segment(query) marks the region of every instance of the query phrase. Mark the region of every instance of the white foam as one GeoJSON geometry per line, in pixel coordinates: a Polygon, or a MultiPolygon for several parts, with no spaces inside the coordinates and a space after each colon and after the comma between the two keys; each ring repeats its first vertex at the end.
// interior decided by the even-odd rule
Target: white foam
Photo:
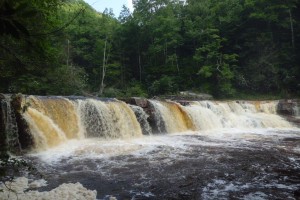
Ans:
{"type": "Polygon", "coordinates": [[[29,188],[34,188],[32,189],[42,187],[44,186],[47,186],[47,181],[43,179],[39,179],[41,180],[35,180],[29,184],[28,183],[29,188]]]}
{"type": "Polygon", "coordinates": [[[221,130],[210,131],[188,132],[174,134],[145,136],[139,138],[107,140],[98,138],[94,138],[79,140],[70,140],[63,144],[45,151],[32,154],[31,155],[40,159],[49,164],[54,164],[66,158],[69,160],[88,159],[101,159],[109,161],[110,158],[114,156],[125,155],[130,155],[138,157],[146,157],[150,159],[162,156],[167,153],[169,158],[178,158],[178,152],[188,151],[191,146],[218,146],[234,148],[253,148],[252,146],[258,141],[269,141],[269,140],[277,142],[277,140],[287,137],[299,137],[299,130],[277,129],[256,129],[252,130],[232,129],[219,129],[221,130]],[[149,153],[162,147],[167,147],[155,154],[149,153]]]}
{"type": "Polygon", "coordinates": [[[251,193],[243,197],[245,198],[242,199],[247,200],[263,200],[268,199],[268,197],[265,193],[261,192],[254,192],[256,193],[251,193]]]}
{"type": "Polygon", "coordinates": [[[4,191],[0,193],[0,199],[6,200],[15,200],[19,199],[24,200],[38,200],[42,199],[45,200],[62,199],[71,200],[75,199],[80,200],[92,200],[96,199],[97,192],[94,190],[89,190],[84,187],[79,183],[74,183],[62,184],[53,190],[49,191],[40,192],[36,190],[32,190],[26,191],[28,189],[33,189],[29,187],[35,186],[38,187],[45,185],[45,180],[41,180],[35,181],[29,184],[29,180],[24,177],[20,177],[15,179],[11,182],[6,182],[4,186],[3,182],[0,186],[0,189],[4,191]]]}
{"type": "MultiPolygon", "coordinates": [[[[256,182],[254,179],[252,183],[248,183],[244,184],[240,182],[230,182],[223,180],[216,179],[216,180],[211,181],[213,182],[207,184],[207,186],[203,188],[202,198],[207,200],[208,199],[228,199],[231,192],[236,192],[241,191],[241,192],[248,189],[253,189],[257,190],[269,188],[272,189],[276,188],[277,189],[284,189],[293,191],[293,190],[297,189],[300,185],[300,184],[292,185],[287,185],[276,183],[265,184],[261,182],[256,182]]],[[[256,192],[247,194],[241,199],[248,200],[260,200],[269,199],[269,196],[262,192],[258,191],[256,192]]]]}

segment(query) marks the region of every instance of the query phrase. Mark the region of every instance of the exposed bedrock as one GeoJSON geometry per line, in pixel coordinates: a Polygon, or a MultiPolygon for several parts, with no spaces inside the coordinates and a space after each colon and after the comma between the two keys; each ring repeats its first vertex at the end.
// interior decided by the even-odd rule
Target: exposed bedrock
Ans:
{"type": "Polygon", "coordinates": [[[0,94],[0,154],[6,150],[6,141],[5,126],[4,117],[4,113],[6,113],[6,111],[3,105],[4,103],[5,98],[4,95],[0,94]]]}
{"type": "Polygon", "coordinates": [[[289,121],[295,124],[299,127],[300,127],[300,100],[298,99],[288,99],[284,100],[280,100],[277,107],[277,112],[278,114],[283,116],[289,121]]]}
{"type": "Polygon", "coordinates": [[[30,132],[29,126],[25,119],[23,118],[22,113],[25,112],[26,112],[26,110],[30,105],[30,104],[26,102],[26,98],[24,98],[25,96],[17,94],[18,95],[14,95],[13,94],[11,103],[13,111],[15,115],[18,131],[18,138],[21,150],[27,150],[31,148],[34,144],[34,141],[30,132]]]}

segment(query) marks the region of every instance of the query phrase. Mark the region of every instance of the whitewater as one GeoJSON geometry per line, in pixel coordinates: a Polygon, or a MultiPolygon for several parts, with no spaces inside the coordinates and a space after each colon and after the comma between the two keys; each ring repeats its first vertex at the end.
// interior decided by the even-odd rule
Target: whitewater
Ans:
{"type": "MultiPolygon", "coordinates": [[[[147,106],[131,105],[117,99],[95,99],[60,97],[48,97],[28,96],[23,99],[23,105],[31,104],[22,115],[28,126],[33,145],[29,152],[21,157],[34,165],[44,176],[42,181],[34,177],[16,179],[13,186],[19,194],[20,199],[41,198],[76,199],[272,199],[277,198],[296,199],[296,194],[300,186],[300,129],[294,124],[277,114],[278,101],[195,101],[182,104],[173,101],[147,100],[147,106]],[[35,181],[45,183],[34,187],[29,185],[35,181]]],[[[14,194],[6,190],[0,196],[5,199],[9,192],[12,199],[14,194]]],[[[5,188],[2,184],[0,188],[5,188]]]]}

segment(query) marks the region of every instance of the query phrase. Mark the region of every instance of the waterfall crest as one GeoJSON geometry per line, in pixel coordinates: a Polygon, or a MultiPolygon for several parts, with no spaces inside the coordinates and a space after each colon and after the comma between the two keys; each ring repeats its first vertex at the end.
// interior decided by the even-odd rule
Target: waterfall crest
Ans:
{"type": "MultiPolygon", "coordinates": [[[[293,125],[284,118],[277,114],[279,101],[194,101],[177,103],[172,101],[146,100],[140,105],[138,103],[130,105],[122,101],[114,99],[97,99],[77,97],[58,97],[24,96],[21,97],[21,106],[15,112],[13,110],[10,96],[1,97],[1,105],[0,122],[5,125],[4,130],[6,137],[6,143],[10,146],[20,146],[19,139],[20,135],[16,118],[15,113],[21,116],[26,124],[30,137],[26,137],[25,140],[30,140],[36,150],[41,150],[53,147],[72,139],[97,138],[111,139],[120,138],[126,139],[140,137],[143,135],[176,133],[190,131],[201,131],[226,128],[251,129],[258,128],[293,128],[293,125]]],[[[297,109],[294,113],[298,113],[297,109]]]]}
{"type": "Polygon", "coordinates": [[[227,102],[222,102],[202,101],[200,102],[194,102],[189,106],[187,106],[188,113],[192,116],[194,123],[198,130],[207,130],[217,128],[291,128],[292,126],[290,123],[278,115],[276,115],[276,108],[278,103],[277,101],[269,102],[237,102],[233,101],[227,102]]]}
{"type": "Polygon", "coordinates": [[[192,121],[190,116],[185,110],[182,106],[174,102],[169,102],[152,100],[150,101],[155,111],[155,115],[159,115],[160,124],[164,123],[165,130],[167,133],[184,132],[190,130],[195,130],[194,124],[192,121]]]}
{"type": "Polygon", "coordinates": [[[26,100],[30,105],[22,115],[29,125],[30,131],[34,139],[34,144],[37,149],[43,149],[55,146],[64,142],[69,139],[81,139],[91,137],[114,138],[124,138],[137,137],[142,135],[142,131],[140,125],[137,120],[134,113],[126,103],[119,101],[111,101],[105,102],[94,99],[83,99],[71,100],[61,97],[50,98],[29,96],[26,100]]]}

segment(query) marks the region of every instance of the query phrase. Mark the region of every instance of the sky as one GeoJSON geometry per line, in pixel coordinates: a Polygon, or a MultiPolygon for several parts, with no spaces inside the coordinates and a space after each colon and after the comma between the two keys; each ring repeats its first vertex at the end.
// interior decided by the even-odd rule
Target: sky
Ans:
{"type": "Polygon", "coordinates": [[[112,8],[114,13],[116,17],[118,17],[122,8],[123,5],[126,5],[130,10],[132,13],[133,9],[132,0],[84,0],[85,2],[89,4],[96,10],[100,12],[102,12],[106,9],[104,8],[112,8]]]}

